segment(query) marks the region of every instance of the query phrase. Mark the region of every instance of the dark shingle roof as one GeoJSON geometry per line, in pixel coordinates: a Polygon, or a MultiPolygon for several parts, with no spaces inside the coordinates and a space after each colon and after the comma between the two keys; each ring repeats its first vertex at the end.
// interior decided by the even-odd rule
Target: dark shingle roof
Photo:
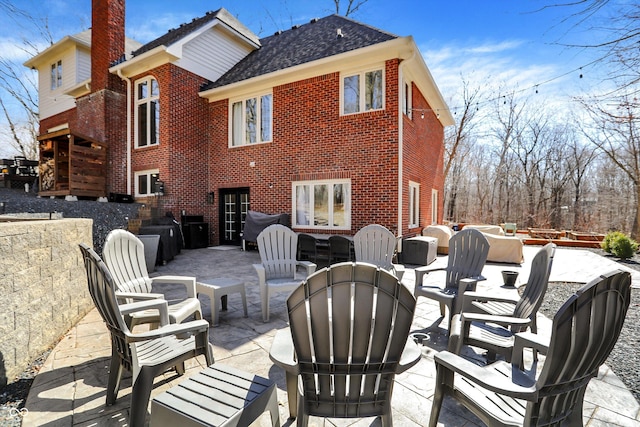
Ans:
{"type": "Polygon", "coordinates": [[[365,47],[373,45],[397,38],[397,36],[338,15],[331,15],[291,29],[260,40],[261,47],[252,52],[216,81],[205,85],[201,90],[208,90],[276,71],[365,47]],[[342,37],[337,36],[338,28],[342,32],[342,37]]]}
{"type": "Polygon", "coordinates": [[[151,50],[159,46],[169,46],[215,19],[217,19],[226,24],[240,34],[258,44],[258,38],[248,29],[234,17],[223,7],[215,11],[207,12],[205,16],[198,18],[194,18],[190,23],[181,24],[178,28],[169,30],[167,33],[148,43],[147,43],[132,53],[134,57],[151,50]]]}

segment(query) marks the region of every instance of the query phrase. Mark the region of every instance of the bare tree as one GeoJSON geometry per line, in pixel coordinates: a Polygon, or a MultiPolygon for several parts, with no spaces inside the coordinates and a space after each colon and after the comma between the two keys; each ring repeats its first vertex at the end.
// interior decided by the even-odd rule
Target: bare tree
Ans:
{"type": "MultiPolygon", "coordinates": [[[[368,0],[348,0],[347,2],[346,9],[343,15],[346,17],[348,17],[352,15],[360,9],[364,4],[368,2],[368,0]]],[[[335,14],[341,14],[340,10],[341,8],[341,0],[334,0],[335,6],[335,14]]]]}
{"type": "Polygon", "coordinates": [[[478,111],[477,105],[480,102],[481,92],[479,87],[471,89],[467,81],[463,80],[463,91],[462,95],[463,101],[463,105],[459,112],[457,110],[455,115],[456,125],[445,130],[445,139],[444,180],[449,183],[445,204],[447,208],[445,216],[449,218],[453,218],[456,207],[458,187],[460,183],[461,174],[466,155],[469,153],[469,143],[470,137],[477,123],[475,119],[478,111]]]}
{"type": "Polygon", "coordinates": [[[624,97],[621,102],[612,105],[606,104],[599,100],[584,100],[582,104],[585,109],[590,115],[592,121],[590,129],[583,129],[584,136],[603,152],[612,162],[624,172],[633,184],[634,191],[633,196],[636,202],[633,209],[634,217],[631,233],[632,238],[638,240],[640,236],[640,206],[638,202],[640,198],[640,146],[639,121],[637,111],[637,102],[629,102],[624,97]]]}
{"type": "MultiPolygon", "coordinates": [[[[30,159],[36,159],[38,152],[37,139],[36,139],[39,120],[38,110],[36,73],[27,69],[20,63],[8,55],[7,51],[0,53],[0,107],[2,111],[2,117],[7,122],[4,126],[7,130],[5,134],[9,144],[17,152],[30,159]]],[[[39,53],[38,46],[52,44],[53,40],[46,19],[38,19],[26,11],[20,9],[10,2],[4,0],[0,0],[0,10],[13,20],[18,28],[22,28],[29,36],[22,37],[21,45],[14,47],[24,52],[28,56],[34,56],[39,53]]]]}

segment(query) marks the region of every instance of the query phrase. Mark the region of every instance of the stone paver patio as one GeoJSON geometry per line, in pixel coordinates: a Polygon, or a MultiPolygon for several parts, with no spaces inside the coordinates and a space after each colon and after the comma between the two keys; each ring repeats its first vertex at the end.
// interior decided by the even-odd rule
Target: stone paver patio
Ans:
{"type": "MultiPolygon", "coordinates": [[[[121,426],[127,424],[131,387],[130,375],[126,374],[115,405],[105,408],[105,394],[110,354],[110,340],[104,325],[95,309],[66,334],[51,353],[31,388],[26,407],[28,411],[23,420],[23,426],[121,426]]],[[[250,317],[244,318],[239,294],[229,295],[229,310],[220,314],[220,326],[210,329],[210,340],[214,345],[215,360],[277,381],[281,423],[286,426],[296,422],[289,419],[284,372],[272,364],[268,356],[272,339],[277,330],[286,327],[285,295],[275,295],[271,301],[271,318],[269,323],[262,323],[257,277],[252,264],[260,261],[257,251],[244,252],[236,248],[219,247],[184,251],[168,264],[157,268],[154,274],[175,274],[194,275],[199,279],[218,277],[240,278],[246,282],[250,317]]],[[[441,319],[438,306],[429,300],[420,297],[413,325],[413,332],[422,335],[422,360],[407,372],[397,377],[392,400],[394,424],[398,426],[426,426],[429,417],[435,381],[433,354],[446,347],[446,320],[441,319]]],[[[586,395],[583,414],[585,426],[640,426],[640,404],[606,365],[597,379],[591,381],[586,395]]],[[[599,273],[622,267],[618,264],[588,251],[559,248],[556,253],[550,281],[586,282],[599,273]]],[[[449,426],[478,426],[483,425],[476,417],[452,400],[446,400],[438,425],[449,426]]],[[[186,375],[179,378],[173,371],[157,378],[152,397],[204,368],[204,357],[188,362],[186,375]]],[[[312,417],[310,426],[378,426],[380,421],[372,419],[326,420],[312,417]]],[[[521,266],[507,266],[520,271],[519,282],[526,282],[530,261],[538,247],[525,247],[525,263],[521,266]]],[[[486,283],[501,284],[501,272],[506,265],[488,264],[483,272],[488,279],[486,283]]],[[[210,319],[210,300],[201,296],[205,318],[210,319]]],[[[408,270],[402,283],[413,289],[413,273],[408,270]]],[[[539,318],[539,330],[548,330],[549,319],[539,318]]],[[[640,287],[640,274],[632,270],[634,287],[640,287]]],[[[266,414],[254,424],[260,426],[270,425],[266,414]]],[[[446,257],[439,257],[436,263],[446,266],[446,257]]]]}

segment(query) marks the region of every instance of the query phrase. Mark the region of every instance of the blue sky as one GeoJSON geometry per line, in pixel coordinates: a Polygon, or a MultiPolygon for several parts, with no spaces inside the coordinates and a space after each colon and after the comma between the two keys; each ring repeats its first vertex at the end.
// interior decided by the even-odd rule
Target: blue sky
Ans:
{"type": "MultiPolygon", "coordinates": [[[[445,99],[453,110],[458,106],[462,78],[474,85],[492,86],[493,90],[516,91],[537,96],[558,101],[593,90],[604,72],[588,65],[597,55],[589,50],[563,47],[557,43],[587,44],[596,42],[601,35],[587,26],[572,28],[575,19],[564,21],[579,9],[575,7],[544,7],[558,2],[551,0],[425,0],[419,1],[397,0],[370,0],[351,18],[400,36],[413,36],[445,99]]],[[[126,4],[126,18],[127,36],[144,43],[183,23],[220,7],[226,8],[259,36],[264,37],[297,24],[307,23],[311,18],[329,15],[335,11],[334,2],[329,0],[304,1],[282,0],[247,0],[230,2],[157,0],[128,0],[126,4]]],[[[46,16],[55,39],[87,29],[90,25],[91,0],[20,0],[11,2],[41,18],[46,16]]],[[[32,29],[20,27],[3,15],[0,19],[0,52],[21,62],[27,59],[20,48],[22,37],[33,39],[32,29]]],[[[602,19],[616,11],[612,5],[595,19],[602,19]]]]}

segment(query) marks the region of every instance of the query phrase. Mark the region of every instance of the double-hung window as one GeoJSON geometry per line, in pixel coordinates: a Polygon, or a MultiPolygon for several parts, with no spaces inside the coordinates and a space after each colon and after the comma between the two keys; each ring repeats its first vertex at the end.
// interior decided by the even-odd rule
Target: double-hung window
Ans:
{"type": "Polygon", "coordinates": [[[344,73],[342,77],[342,114],[344,115],[375,110],[379,110],[384,108],[384,77],[383,68],[354,73],[344,73]]]}
{"type": "Polygon", "coordinates": [[[156,193],[158,189],[159,172],[156,168],[155,170],[150,170],[140,171],[135,173],[135,193],[136,197],[143,197],[152,195],[156,193]]]}
{"type": "Polygon", "coordinates": [[[62,62],[63,61],[59,60],[51,65],[50,88],[52,91],[62,86],[62,62]]]}
{"type": "Polygon", "coordinates": [[[293,223],[294,227],[309,228],[351,230],[351,193],[350,180],[301,181],[292,183],[292,201],[293,223]]]}
{"type": "Polygon", "coordinates": [[[144,147],[159,144],[159,135],[160,131],[159,127],[160,115],[159,88],[157,80],[151,77],[148,77],[141,80],[136,83],[136,108],[135,112],[136,116],[136,147],[144,147]]]}
{"type": "Polygon", "coordinates": [[[417,182],[410,181],[409,184],[409,228],[414,228],[419,226],[419,216],[420,194],[420,186],[417,182]]]}
{"type": "Polygon", "coordinates": [[[239,146],[272,141],[272,125],[273,97],[271,93],[267,93],[244,99],[232,101],[230,105],[231,109],[230,115],[231,119],[231,146],[239,146]]]}

